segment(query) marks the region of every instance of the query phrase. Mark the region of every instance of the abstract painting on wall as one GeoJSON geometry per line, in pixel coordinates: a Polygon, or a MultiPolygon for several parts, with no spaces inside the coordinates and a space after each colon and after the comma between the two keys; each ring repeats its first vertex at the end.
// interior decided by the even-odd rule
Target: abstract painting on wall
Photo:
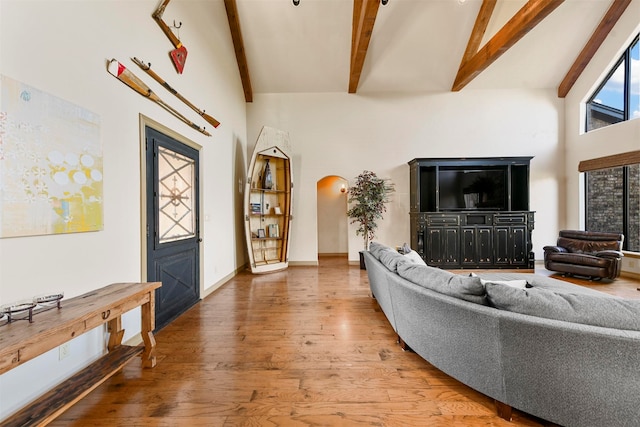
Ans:
{"type": "Polygon", "coordinates": [[[98,115],[62,99],[7,77],[0,75],[0,238],[52,234],[98,231],[103,229],[103,189],[102,148],[100,138],[100,120],[98,115]]]}

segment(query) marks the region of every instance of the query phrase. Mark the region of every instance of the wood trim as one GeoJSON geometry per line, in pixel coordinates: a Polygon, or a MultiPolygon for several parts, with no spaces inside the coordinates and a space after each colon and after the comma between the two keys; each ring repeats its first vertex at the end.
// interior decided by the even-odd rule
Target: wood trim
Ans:
{"type": "Polygon", "coordinates": [[[480,44],[485,33],[496,4],[498,0],[483,0],[483,2],[478,13],[473,29],[468,42],[466,50],[461,61],[460,68],[465,64],[476,54],[480,47],[480,44]]]}
{"type": "Polygon", "coordinates": [[[354,0],[354,7],[352,27],[352,45],[350,67],[349,84],[348,93],[356,93],[371,37],[379,6],[381,0],[354,0]]]}
{"type": "Polygon", "coordinates": [[[563,98],[567,95],[579,77],[616,23],[632,0],[614,0],[591,37],[582,50],[558,87],[558,97],[563,98]]]}
{"type": "Polygon", "coordinates": [[[225,7],[228,20],[233,43],[237,62],[245,97],[245,102],[252,102],[253,97],[251,81],[246,57],[241,29],[238,14],[236,0],[224,0],[225,7]]]}
{"type": "Polygon", "coordinates": [[[587,160],[581,161],[578,166],[578,172],[584,172],[609,168],[625,166],[640,163],[640,150],[628,152],[587,160]]]}
{"type": "Polygon", "coordinates": [[[460,67],[453,85],[452,91],[459,91],[469,83],[539,23],[565,1],[563,0],[529,0],[476,54],[460,67]]]}

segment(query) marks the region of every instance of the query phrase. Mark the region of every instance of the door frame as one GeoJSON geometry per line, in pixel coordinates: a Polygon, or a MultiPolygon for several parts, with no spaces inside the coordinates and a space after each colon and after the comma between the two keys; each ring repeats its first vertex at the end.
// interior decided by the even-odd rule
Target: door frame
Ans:
{"type": "MultiPolygon", "coordinates": [[[[141,281],[147,282],[147,226],[148,222],[147,217],[147,181],[146,176],[147,172],[146,151],[146,134],[145,129],[147,126],[156,130],[201,153],[202,146],[196,143],[154,120],[140,113],[139,118],[140,148],[140,197],[141,201],[140,208],[140,246],[141,250],[140,255],[141,281]]],[[[204,288],[204,264],[202,255],[203,249],[202,236],[204,236],[204,221],[200,221],[200,247],[198,263],[199,265],[199,292],[202,299],[204,288]]],[[[200,200],[198,214],[199,218],[204,218],[203,214],[204,198],[202,174],[202,168],[199,168],[198,186],[197,190],[199,194],[200,200]]]]}

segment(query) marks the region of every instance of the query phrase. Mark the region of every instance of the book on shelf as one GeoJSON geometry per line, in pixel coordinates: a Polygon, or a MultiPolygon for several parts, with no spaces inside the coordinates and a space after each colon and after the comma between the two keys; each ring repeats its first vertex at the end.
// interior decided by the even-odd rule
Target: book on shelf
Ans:
{"type": "Polygon", "coordinates": [[[251,213],[258,214],[260,214],[262,211],[261,204],[259,203],[250,203],[250,207],[251,213]]]}

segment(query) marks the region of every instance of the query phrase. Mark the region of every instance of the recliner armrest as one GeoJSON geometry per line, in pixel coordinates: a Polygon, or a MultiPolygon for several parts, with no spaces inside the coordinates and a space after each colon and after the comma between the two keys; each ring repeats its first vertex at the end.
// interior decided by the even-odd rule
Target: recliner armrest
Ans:
{"type": "Polygon", "coordinates": [[[624,255],[622,252],[613,250],[604,250],[592,254],[598,257],[606,258],[619,259],[623,257],[624,255]]]}
{"type": "Polygon", "coordinates": [[[542,249],[546,252],[566,253],[570,252],[565,248],[558,246],[546,246],[542,249]]]}

